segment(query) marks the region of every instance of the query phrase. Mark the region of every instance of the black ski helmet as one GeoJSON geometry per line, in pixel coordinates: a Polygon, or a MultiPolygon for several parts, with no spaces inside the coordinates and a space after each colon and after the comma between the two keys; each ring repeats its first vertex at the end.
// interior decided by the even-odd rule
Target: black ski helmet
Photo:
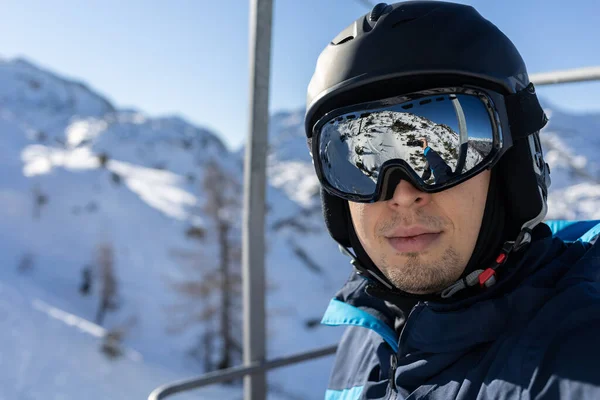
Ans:
{"type": "MultiPolygon", "coordinates": [[[[520,137],[512,135],[513,145],[494,167],[500,177],[500,184],[507,200],[506,235],[515,238],[518,247],[531,241],[530,231],[546,216],[547,189],[550,184],[549,169],[544,161],[538,131],[547,120],[535,96],[522,100],[514,100],[516,94],[532,89],[523,59],[511,41],[494,25],[483,17],[471,6],[437,1],[409,1],[389,5],[382,3],[375,6],[371,12],[359,18],[335,37],[319,56],[314,74],[308,87],[305,129],[311,149],[312,128],[316,121],[325,114],[337,108],[426,89],[462,85],[475,85],[493,90],[513,99],[512,103],[520,113],[508,113],[511,130],[527,130],[528,120],[537,119],[530,125],[538,128],[520,137]]],[[[326,225],[332,237],[343,247],[350,247],[347,207],[345,201],[322,190],[321,194],[326,225]]]]}

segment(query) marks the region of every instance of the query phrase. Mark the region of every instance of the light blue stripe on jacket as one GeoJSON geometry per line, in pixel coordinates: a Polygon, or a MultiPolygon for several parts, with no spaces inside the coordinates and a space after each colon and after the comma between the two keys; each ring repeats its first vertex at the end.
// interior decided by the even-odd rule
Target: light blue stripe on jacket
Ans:
{"type": "Polygon", "coordinates": [[[355,400],[359,398],[363,390],[363,386],[357,386],[349,389],[339,390],[327,390],[325,396],[325,400],[355,400]]]}

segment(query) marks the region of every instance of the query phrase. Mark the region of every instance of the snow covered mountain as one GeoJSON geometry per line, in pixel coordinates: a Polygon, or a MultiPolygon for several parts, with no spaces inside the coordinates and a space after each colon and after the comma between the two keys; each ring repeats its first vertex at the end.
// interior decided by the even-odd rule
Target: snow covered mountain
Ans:
{"type": "MultiPolygon", "coordinates": [[[[0,216],[0,262],[5,266],[0,272],[0,283],[18,290],[21,301],[45,305],[66,315],[63,321],[96,319],[100,292],[97,284],[86,297],[80,292],[88,267],[96,262],[99,247],[111,247],[118,290],[119,309],[107,313],[101,332],[126,331],[123,341],[130,353],[139,355],[134,364],[165,373],[153,373],[126,388],[108,377],[119,375],[119,360],[97,369],[95,358],[87,370],[71,371],[76,364],[60,361],[77,355],[83,347],[74,346],[70,354],[68,342],[80,340],[66,335],[58,354],[42,346],[28,348],[38,339],[27,342],[17,341],[22,332],[16,329],[13,338],[2,343],[3,363],[19,371],[20,380],[0,386],[0,398],[41,399],[44,393],[26,378],[36,365],[44,365],[49,375],[43,390],[60,393],[63,399],[80,398],[80,387],[60,384],[80,372],[89,376],[89,385],[99,385],[96,398],[126,399],[146,397],[151,380],[156,385],[202,372],[202,365],[187,355],[203,329],[195,326],[175,336],[170,331],[173,322],[170,310],[182,302],[182,296],[173,290],[172,281],[190,278],[177,254],[197,254],[210,265],[216,257],[216,243],[211,238],[211,221],[200,209],[207,195],[202,188],[203,170],[214,161],[239,184],[242,178],[242,163],[238,155],[230,152],[214,134],[177,118],[151,118],[138,111],[118,111],[106,100],[80,83],[60,78],[25,61],[0,61],[0,216]],[[203,241],[194,236],[194,232],[209,232],[203,241]],[[3,352],[4,345],[16,351],[3,352]]],[[[318,213],[307,209],[298,199],[313,196],[296,190],[297,198],[288,198],[290,170],[276,173],[281,178],[268,188],[268,249],[267,253],[268,356],[275,357],[337,342],[340,331],[312,327],[347,274],[350,269],[329,267],[348,263],[328,239],[318,213]]],[[[302,399],[322,396],[331,359],[326,359],[274,372],[268,376],[274,387],[273,398],[288,398],[290,392],[302,399]]],[[[105,334],[95,334],[85,339],[86,353],[99,352],[105,334]]],[[[43,329],[45,318],[36,318],[28,325],[29,331],[43,329]]],[[[234,210],[230,220],[239,237],[240,212],[234,210]]],[[[68,328],[49,329],[48,334],[68,335],[68,328]]],[[[16,295],[0,301],[8,309],[16,295]]],[[[36,312],[20,307],[11,315],[36,312]]],[[[232,187],[241,201],[242,190],[239,185],[232,187]]]]}
{"type": "MultiPolygon", "coordinates": [[[[4,328],[0,332],[2,362],[0,384],[0,399],[144,399],[156,387],[157,383],[181,378],[178,374],[162,366],[146,362],[141,354],[133,350],[128,350],[117,360],[113,360],[100,351],[101,338],[108,333],[104,329],[86,320],[45,303],[39,299],[42,289],[28,286],[23,282],[8,282],[4,278],[0,283],[0,311],[4,328]]],[[[242,398],[230,389],[213,386],[177,398],[192,400],[200,397],[213,399],[242,398]]]]}
{"type": "Polygon", "coordinates": [[[549,198],[549,219],[600,219],[600,162],[598,156],[600,149],[600,114],[572,115],[561,111],[558,107],[548,104],[545,108],[550,120],[541,137],[546,159],[550,166],[552,183],[549,198]]]}
{"type": "MultiPolygon", "coordinates": [[[[172,334],[172,308],[183,300],[173,288],[172,281],[190,278],[177,255],[192,253],[209,266],[216,257],[216,242],[212,237],[211,219],[201,208],[208,195],[201,185],[208,164],[216,162],[238,184],[232,189],[241,201],[242,154],[230,152],[216,135],[176,117],[152,118],[139,111],[121,110],[83,84],[59,77],[24,60],[0,61],[0,263],[0,316],[7,323],[0,344],[3,378],[0,387],[0,399],[121,399],[144,398],[153,387],[172,380],[202,373],[202,366],[188,355],[203,327],[193,327],[177,335],[172,334]],[[95,324],[100,292],[95,285],[87,296],[81,295],[87,268],[96,261],[99,248],[111,247],[118,290],[118,309],[108,312],[101,327],[95,324]],[[101,350],[109,333],[123,332],[124,353],[113,361],[101,350]]],[[[315,326],[327,304],[350,272],[348,260],[337,251],[322,222],[317,182],[307,150],[303,127],[303,110],[277,113],[271,117],[268,175],[267,258],[268,358],[335,343],[343,330],[315,326]]],[[[547,105],[551,120],[541,137],[552,169],[550,212],[551,218],[600,218],[600,169],[595,154],[599,147],[600,115],[574,116],[547,105]]],[[[274,385],[270,399],[322,399],[332,359],[327,358],[269,372],[269,381],[274,385]]],[[[202,392],[206,398],[241,398],[241,389],[215,387],[202,392]]],[[[241,222],[238,209],[229,215],[235,234],[239,235],[241,222]]]]}

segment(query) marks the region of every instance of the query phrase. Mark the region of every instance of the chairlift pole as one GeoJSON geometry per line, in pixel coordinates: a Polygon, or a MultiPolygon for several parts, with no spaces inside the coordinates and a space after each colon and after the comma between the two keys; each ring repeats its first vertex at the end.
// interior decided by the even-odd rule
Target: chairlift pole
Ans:
{"type": "MultiPolygon", "coordinates": [[[[272,0],[250,0],[249,43],[250,77],[249,112],[249,132],[246,149],[244,173],[243,254],[243,287],[244,329],[243,336],[244,364],[263,363],[266,357],[265,324],[265,227],[266,157],[268,145],[269,93],[271,33],[272,17],[272,0]]],[[[264,370],[259,370],[244,377],[244,400],[266,400],[266,376],[264,370]]]]}
{"type": "Polygon", "coordinates": [[[454,108],[458,123],[459,131],[459,155],[455,169],[455,173],[462,173],[467,155],[468,147],[468,134],[465,115],[462,106],[460,102],[456,96],[451,96],[451,101],[454,108]]]}
{"type": "Polygon", "coordinates": [[[531,74],[529,78],[536,86],[549,85],[563,83],[580,82],[600,80],[600,66],[591,66],[593,67],[574,68],[574,69],[554,71],[531,74]]]}

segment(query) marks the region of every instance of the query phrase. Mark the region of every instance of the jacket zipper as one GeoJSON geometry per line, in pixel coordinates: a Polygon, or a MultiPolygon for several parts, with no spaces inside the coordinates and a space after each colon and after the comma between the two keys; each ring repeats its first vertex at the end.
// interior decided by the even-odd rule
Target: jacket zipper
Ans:
{"type": "Polygon", "coordinates": [[[418,314],[423,307],[424,303],[418,302],[412,309],[407,318],[404,326],[401,331],[398,344],[398,357],[405,357],[405,346],[406,338],[408,334],[406,333],[409,329],[408,328],[412,320],[414,320],[414,315],[418,314]]]}
{"type": "Polygon", "coordinates": [[[398,354],[392,354],[390,357],[390,362],[389,377],[391,392],[389,399],[396,399],[398,391],[395,380],[395,376],[398,365],[398,357],[405,356],[402,351],[402,346],[405,340],[407,328],[412,315],[418,312],[417,309],[421,307],[421,302],[418,302],[411,310],[408,317],[407,317],[405,325],[402,329],[398,343],[398,354]]]}
{"type": "Polygon", "coordinates": [[[397,367],[397,358],[396,354],[392,354],[390,357],[390,368],[389,372],[390,386],[393,392],[397,394],[397,388],[395,380],[395,374],[397,367]]]}

